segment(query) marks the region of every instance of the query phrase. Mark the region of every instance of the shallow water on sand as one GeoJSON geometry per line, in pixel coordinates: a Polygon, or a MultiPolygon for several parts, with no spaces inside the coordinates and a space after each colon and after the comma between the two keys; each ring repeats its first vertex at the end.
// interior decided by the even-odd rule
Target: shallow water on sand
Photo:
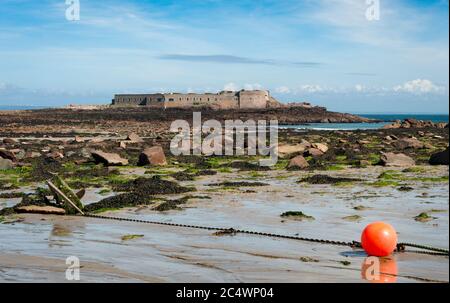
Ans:
{"type": "MultiPolygon", "coordinates": [[[[314,282],[366,282],[363,267],[367,256],[359,249],[239,234],[234,236],[215,236],[211,231],[113,221],[88,218],[32,215],[20,215],[23,221],[10,224],[0,224],[0,281],[53,282],[65,282],[66,257],[77,256],[81,262],[81,282],[314,282]],[[144,235],[133,240],[123,241],[121,237],[128,234],[144,235]]],[[[212,199],[192,199],[180,210],[157,212],[148,207],[130,208],[104,214],[122,217],[250,230],[344,241],[359,240],[361,230],[370,222],[382,220],[395,225],[401,242],[412,242],[448,248],[449,236],[448,216],[449,204],[448,182],[436,183],[413,181],[407,183],[415,189],[405,193],[391,187],[379,188],[357,183],[349,187],[300,184],[295,182],[311,172],[267,172],[256,180],[267,183],[271,186],[219,190],[206,184],[234,180],[248,180],[251,176],[241,172],[200,178],[196,181],[180,182],[185,185],[196,185],[195,196],[208,196],[212,199]],[[302,211],[316,220],[302,221],[281,218],[280,214],[287,211],[302,211]],[[425,223],[415,221],[413,217],[422,212],[429,212],[435,219],[425,223]],[[352,221],[342,218],[355,215],[361,216],[360,220],[352,221]],[[355,211],[354,206],[367,206],[365,210],[355,211]]],[[[383,261],[382,269],[388,273],[381,278],[391,282],[449,281],[448,258],[411,253],[399,253],[383,261]]],[[[375,181],[384,168],[366,168],[326,173],[332,175],[342,175],[375,181]]],[[[448,167],[427,168],[427,174],[434,176],[448,175],[448,167]]],[[[96,190],[88,190],[85,202],[97,201],[103,198],[96,190]]]]}

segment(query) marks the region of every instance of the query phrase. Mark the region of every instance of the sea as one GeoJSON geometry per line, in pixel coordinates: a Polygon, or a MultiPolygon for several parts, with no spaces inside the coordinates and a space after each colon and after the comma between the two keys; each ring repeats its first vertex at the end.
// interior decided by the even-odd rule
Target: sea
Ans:
{"type": "Polygon", "coordinates": [[[368,130],[379,129],[386,125],[390,124],[396,120],[412,119],[421,120],[427,120],[431,121],[435,123],[442,122],[449,123],[449,115],[435,114],[436,115],[430,114],[357,114],[357,115],[368,118],[382,121],[384,122],[370,123],[309,123],[300,125],[296,125],[282,126],[282,128],[297,129],[331,130],[368,130]]]}
{"type": "MultiPolygon", "coordinates": [[[[382,121],[384,122],[372,123],[310,123],[298,125],[280,126],[280,128],[299,129],[331,130],[362,130],[379,129],[388,124],[396,120],[403,120],[408,118],[420,120],[428,120],[435,123],[442,122],[449,123],[449,114],[362,114],[358,113],[357,115],[368,118],[382,121]]],[[[32,110],[48,108],[49,107],[37,106],[4,106],[0,105],[0,111],[15,110],[32,110]]]]}

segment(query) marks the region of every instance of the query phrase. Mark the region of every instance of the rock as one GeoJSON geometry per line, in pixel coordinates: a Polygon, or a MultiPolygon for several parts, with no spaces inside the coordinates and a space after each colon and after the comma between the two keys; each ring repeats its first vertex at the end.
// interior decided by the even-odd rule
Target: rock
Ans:
{"type": "Polygon", "coordinates": [[[74,140],[71,142],[76,143],[83,143],[85,140],[79,136],[75,136],[74,140]]]}
{"type": "Polygon", "coordinates": [[[322,143],[314,143],[313,142],[312,147],[319,150],[323,153],[326,153],[329,149],[327,145],[322,143]]]}
{"type": "Polygon", "coordinates": [[[424,143],[423,148],[426,149],[434,149],[435,147],[429,143],[424,143]]]}
{"type": "Polygon", "coordinates": [[[434,165],[449,165],[449,149],[447,146],[447,149],[443,151],[436,153],[431,156],[429,160],[429,164],[434,165]]]}
{"type": "Polygon", "coordinates": [[[10,138],[4,138],[3,141],[4,144],[11,144],[11,145],[19,143],[16,139],[10,138]]]}
{"type": "Polygon", "coordinates": [[[126,140],[129,141],[137,143],[142,142],[143,142],[143,139],[139,137],[136,133],[132,133],[128,135],[126,140]]]}
{"type": "Polygon", "coordinates": [[[424,148],[424,144],[420,141],[418,139],[412,138],[402,138],[393,143],[393,146],[400,150],[412,148],[410,149],[419,149],[424,148]]]}
{"type": "Polygon", "coordinates": [[[12,152],[4,149],[0,149],[0,158],[7,159],[12,161],[15,162],[17,161],[17,159],[13,152],[12,152]]]}
{"type": "Polygon", "coordinates": [[[125,141],[120,141],[119,144],[119,148],[126,149],[127,147],[127,145],[125,141]]]}
{"type": "Polygon", "coordinates": [[[155,147],[148,148],[143,151],[140,156],[138,165],[142,166],[147,165],[158,165],[162,166],[167,164],[166,158],[162,147],[160,146],[153,146],[155,147]]]}
{"type": "Polygon", "coordinates": [[[28,151],[27,153],[26,151],[25,158],[25,159],[29,159],[38,158],[41,156],[41,153],[37,152],[32,152],[28,151]]]}
{"type": "Polygon", "coordinates": [[[49,158],[50,158],[55,160],[64,158],[64,155],[61,153],[57,151],[53,151],[53,152],[47,154],[46,157],[49,158]]]}
{"type": "Polygon", "coordinates": [[[391,141],[396,140],[391,136],[389,135],[383,138],[387,141],[391,141]]]}
{"type": "Polygon", "coordinates": [[[302,145],[306,148],[310,148],[312,145],[311,143],[304,139],[301,139],[300,145],[302,145]]]}
{"type": "Polygon", "coordinates": [[[2,170],[6,170],[14,168],[14,164],[11,160],[2,158],[0,156],[0,171],[2,170]]]}
{"type": "Polygon", "coordinates": [[[24,150],[22,149],[14,149],[9,151],[12,152],[18,161],[19,160],[23,160],[25,158],[26,154],[24,150]]]}
{"type": "Polygon", "coordinates": [[[442,129],[448,128],[448,123],[440,122],[435,124],[437,128],[442,129]]]}
{"type": "Polygon", "coordinates": [[[370,161],[366,160],[359,160],[358,165],[360,167],[365,167],[370,166],[373,164],[370,161]]]}
{"type": "Polygon", "coordinates": [[[415,165],[415,161],[411,158],[405,154],[399,153],[398,154],[390,152],[391,153],[382,153],[380,161],[383,166],[392,167],[410,167],[415,165]]]}
{"type": "Polygon", "coordinates": [[[94,139],[93,137],[90,141],[90,143],[91,143],[95,144],[104,142],[105,140],[104,138],[96,137],[94,139]]]}
{"type": "Polygon", "coordinates": [[[287,167],[289,169],[305,169],[309,167],[309,164],[303,156],[297,156],[293,158],[292,158],[289,163],[287,167]]]}
{"type": "Polygon", "coordinates": [[[404,129],[413,128],[417,129],[422,128],[445,128],[445,123],[438,123],[436,124],[431,121],[425,121],[413,119],[405,119],[403,122],[398,120],[391,124],[387,125],[382,128],[387,129],[391,129],[406,128],[404,129]]]}
{"type": "Polygon", "coordinates": [[[42,206],[31,205],[27,206],[24,206],[16,207],[15,210],[20,213],[25,213],[42,214],[63,215],[65,215],[66,211],[62,208],[55,207],[51,206],[42,206]]]}
{"type": "Polygon", "coordinates": [[[108,153],[101,151],[97,150],[92,152],[92,158],[93,156],[95,162],[98,163],[102,163],[109,166],[119,166],[128,165],[129,161],[128,160],[123,158],[119,155],[114,153],[108,153]]]}
{"type": "Polygon", "coordinates": [[[320,150],[315,148],[312,148],[308,149],[305,153],[306,156],[311,156],[315,158],[322,156],[324,153],[320,150]]]}
{"type": "Polygon", "coordinates": [[[70,151],[66,153],[65,156],[66,157],[70,158],[71,157],[76,155],[76,152],[72,151],[70,151]]]}
{"type": "Polygon", "coordinates": [[[372,141],[364,140],[358,140],[357,143],[361,145],[364,145],[372,143],[370,142],[372,141]]]}
{"type": "Polygon", "coordinates": [[[91,157],[91,153],[87,148],[83,148],[79,151],[79,155],[84,158],[89,158],[91,157]]]}
{"type": "Polygon", "coordinates": [[[383,126],[383,129],[396,129],[401,128],[402,124],[401,126],[401,122],[400,120],[396,120],[396,121],[391,124],[390,124],[383,126]]]}
{"type": "Polygon", "coordinates": [[[296,144],[298,145],[280,145],[278,148],[278,153],[281,158],[286,157],[291,154],[298,153],[303,153],[305,150],[306,149],[304,145],[300,144],[296,144]]]}

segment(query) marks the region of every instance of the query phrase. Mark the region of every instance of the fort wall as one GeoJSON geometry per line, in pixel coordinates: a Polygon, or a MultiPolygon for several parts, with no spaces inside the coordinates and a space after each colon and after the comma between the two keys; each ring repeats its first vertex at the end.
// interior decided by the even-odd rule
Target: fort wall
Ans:
{"type": "Polygon", "coordinates": [[[112,106],[142,106],[151,107],[174,108],[191,108],[208,106],[213,108],[222,109],[237,109],[241,108],[245,109],[260,108],[267,108],[270,102],[274,102],[268,91],[247,91],[243,90],[238,92],[230,91],[223,91],[216,94],[210,93],[199,94],[195,93],[189,93],[185,94],[179,93],[140,94],[128,94],[116,95],[112,102],[112,106]]]}

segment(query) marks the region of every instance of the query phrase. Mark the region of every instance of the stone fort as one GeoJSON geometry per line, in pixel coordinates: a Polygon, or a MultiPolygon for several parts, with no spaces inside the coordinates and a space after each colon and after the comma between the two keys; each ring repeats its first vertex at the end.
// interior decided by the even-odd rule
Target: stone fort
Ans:
{"type": "Polygon", "coordinates": [[[116,95],[112,101],[112,106],[140,106],[160,108],[181,108],[210,107],[220,109],[259,109],[273,107],[280,103],[270,95],[269,91],[261,90],[242,90],[240,91],[222,91],[218,93],[205,93],[201,94],[193,93],[167,93],[145,94],[122,94],[116,95]]]}

